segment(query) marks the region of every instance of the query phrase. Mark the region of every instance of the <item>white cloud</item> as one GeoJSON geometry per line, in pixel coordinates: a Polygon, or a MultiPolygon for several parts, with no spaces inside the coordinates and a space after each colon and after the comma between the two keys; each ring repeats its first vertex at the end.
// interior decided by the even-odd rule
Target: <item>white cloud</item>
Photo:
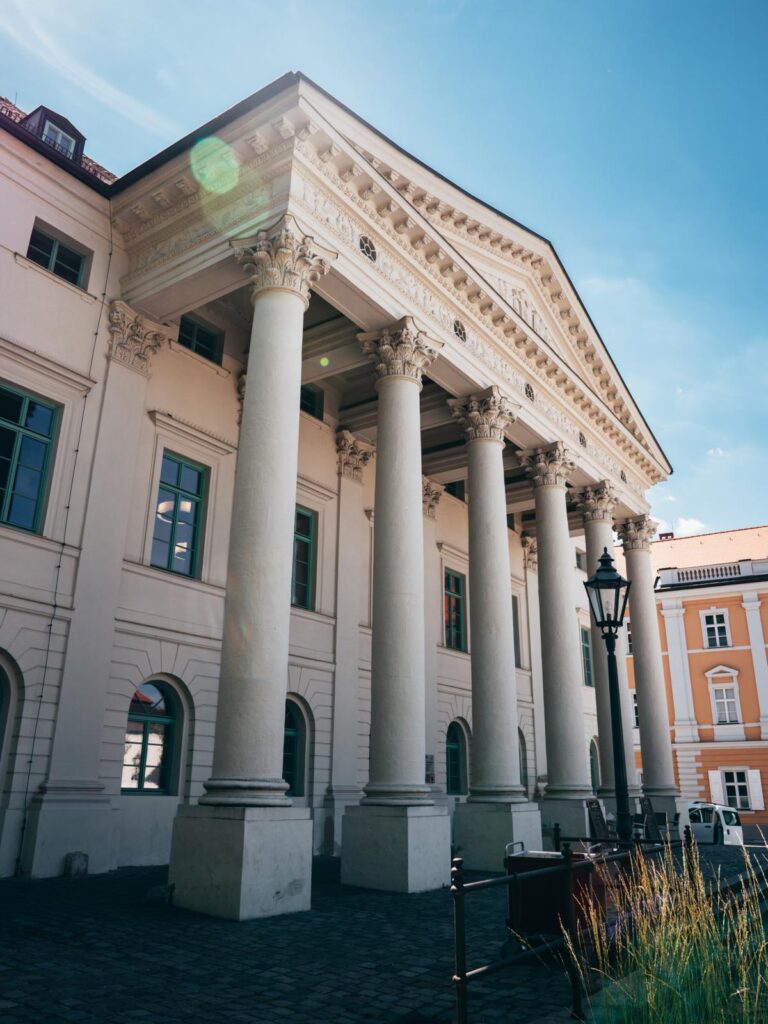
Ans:
{"type": "Polygon", "coordinates": [[[707,455],[711,457],[721,458],[730,455],[730,452],[720,447],[714,447],[707,450],[707,455]]]}
{"type": "Polygon", "coordinates": [[[52,37],[41,26],[42,18],[21,0],[11,0],[0,21],[0,31],[4,32],[25,52],[43,63],[81,89],[93,99],[100,102],[121,116],[158,136],[175,138],[182,133],[178,126],[149,107],[118,89],[98,74],[90,70],[76,57],[67,51],[60,41],[60,36],[52,37]]]}
{"type": "Polygon", "coordinates": [[[685,537],[707,532],[708,528],[703,522],[696,518],[679,517],[675,522],[674,532],[677,537],[685,537]]]}

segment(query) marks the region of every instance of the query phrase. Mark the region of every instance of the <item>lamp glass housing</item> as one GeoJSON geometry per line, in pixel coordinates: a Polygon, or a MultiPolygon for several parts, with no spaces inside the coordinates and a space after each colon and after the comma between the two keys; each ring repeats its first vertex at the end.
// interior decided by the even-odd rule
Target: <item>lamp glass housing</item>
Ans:
{"type": "Polygon", "coordinates": [[[610,634],[616,636],[623,622],[631,582],[622,577],[615,568],[613,559],[605,547],[596,572],[584,584],[588,598],[591,613],[596,627],[600,629],[604,635],[610,634]]]}

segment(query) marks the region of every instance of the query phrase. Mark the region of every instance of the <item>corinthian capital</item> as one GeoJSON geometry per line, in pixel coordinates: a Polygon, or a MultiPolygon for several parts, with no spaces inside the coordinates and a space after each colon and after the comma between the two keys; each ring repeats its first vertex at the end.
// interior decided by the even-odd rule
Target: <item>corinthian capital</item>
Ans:
{"type": "Polygon", "coordinates": [[[436,357],[440,347],[439,343],[427,337],[426,333],[419,328],[412,317],[406,316],[395,324],[378,332],[357,335],[364,353],[373,361],[377,375],[380,379],[392,376],[404,377],[414,381],[421,387],[422,372],[436,357]]]}
{"type": "Polygon", "coordinates": [[[236,259],[251,277],[251,296],[254,300],[260,292],[270,289],[286,290],[300,295],[306,307],[309,302],[309,291],[326,272],[338,254],[318,244],[311,236],[305,235],[292,215],[287,214],[274,225],[257,233],[253,238],[232,240],[236,259]]]}
{"type": "Polygon", "coordinates": [[[521,544],[523,551],[523,555],[524,567],[535,572],[537,568],[537,543],[536,538],[523,532],[521,536],[521,544]]]}
{"type": "Polygon", "coordinates": [[[468,442],[481,439],[489,439],[503,442],[505,430],[508,424],[514,420],[516,409],[508,398],[494,385],[482,392],[464,399],[448,400],[453,416],[463,428],[468,442]]]}
{"type": "Polygon", "coordinates": [[[336,436],[338,470],[339,474],[358,483],[362,482],[363,470],[373,456],[373,451],[360,443],[349,430],[341,429],[336,436]]]}
{"type": "Polygon", "coordinates": [[[111,302],[109,311],[110,357],[137,371],[145,376],[149,376],[151,356],[158,351],[163,343],[170,340],[170,333],[166,327],[146,319],[122,301],[116,300],[111,302]]]}
{"type": "Polygon", "coordinates": [[[547,485],[564,487],[568,478],[576,467],[570,453],[564,446],[562,442],[558,441],[548,447],[543,447],[520,455],[522,464],[525,468],[535,487],[547,485]]]}
{"type": "Polygon", "coordinates": [[[427,476],[422,476],[423,492],[423,513],[426,518],[436,519],[436,509],[444,490],[443,486],[431,480],[427,476]]]}
{"type": "Polygon", "coordinates": [[[594,521],[603,521],[612,522],[616,499],[612,485],[607,480],[593,486],[586,486],[577,499],[578,508],[582,511],[585,522],[594,521]]]}
{"type": "Polygon", "coordinates": [[[617,532],[625,550],[641,550],[650,551],[650,543],[656,532],[658,523],[645,514],[640,516],[633,517],[617,525],[617,532]]]}

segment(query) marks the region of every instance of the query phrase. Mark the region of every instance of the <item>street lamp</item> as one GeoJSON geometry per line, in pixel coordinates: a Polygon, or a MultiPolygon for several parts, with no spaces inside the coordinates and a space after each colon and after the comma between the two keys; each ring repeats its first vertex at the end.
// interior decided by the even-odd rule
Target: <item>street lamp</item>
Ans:
{"type": "Polygon", "coordinates": [[[617,833],[620,840],[629,841],[632,837],[632,820],[630,814],[619,685],[616,657],[616,640],[623,621],[631,582],[623,578],[615,569],[612,558],[605,547],[596,572],[584,583],[594,624],[600,631],[607,648],[608,671],[617,819],[617,833]]]}

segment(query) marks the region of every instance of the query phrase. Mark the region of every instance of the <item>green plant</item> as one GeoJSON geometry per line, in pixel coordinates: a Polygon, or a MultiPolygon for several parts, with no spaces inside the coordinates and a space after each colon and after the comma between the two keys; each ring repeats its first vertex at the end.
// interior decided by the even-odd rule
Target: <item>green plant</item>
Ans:
{"type": "Polygon", "coordinates": [[[609,909],[607,914],[593,902],[585,907],[589,924],[570,950],[579,967],[585,989],[594,993],[588,997],[590,1020],[609,1024],[763,1024],[768,1018],[768,945],[761,909],[765,879],[746,854],[741,880],[735,887],[722,884],[720,878],[705,879],[695,846],[683,866],[669,846],[657,860],[634,857],[627,871],[604,869],[609,909]]]}

